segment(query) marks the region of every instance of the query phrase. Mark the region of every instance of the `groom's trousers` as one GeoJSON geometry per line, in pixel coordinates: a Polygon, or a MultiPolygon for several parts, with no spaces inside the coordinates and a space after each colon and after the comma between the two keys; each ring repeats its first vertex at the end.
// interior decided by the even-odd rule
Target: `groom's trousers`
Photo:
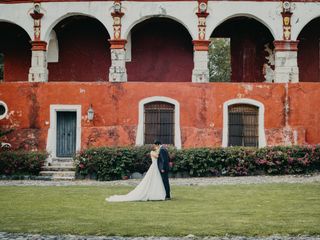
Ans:
{"type": "Polygon", "coordinates": [[[165,188],[166,194],[166,198],[171,198],[170,193],[170,188],[169,181],[168,172],[163,172],[165,173],[161,173],[162,180],[165,188]]]}

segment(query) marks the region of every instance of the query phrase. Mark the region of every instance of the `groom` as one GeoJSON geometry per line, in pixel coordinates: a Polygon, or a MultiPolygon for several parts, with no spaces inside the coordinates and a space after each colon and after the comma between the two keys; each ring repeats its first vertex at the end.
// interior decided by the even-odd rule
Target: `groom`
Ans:
{"type": "Polygon", "coordinates": [[[155,140],[155,142],[154,143],[159,150],[159,154],[158,159],[157,161],[159,170],[161,174],[162,180],[165,188],[166,194],[166,200],[170,200],[171,199],[170,194],[170,188],[168,175],[169,169],[169,155],[167,149],[163,146],[159,140],[155,140]]]}

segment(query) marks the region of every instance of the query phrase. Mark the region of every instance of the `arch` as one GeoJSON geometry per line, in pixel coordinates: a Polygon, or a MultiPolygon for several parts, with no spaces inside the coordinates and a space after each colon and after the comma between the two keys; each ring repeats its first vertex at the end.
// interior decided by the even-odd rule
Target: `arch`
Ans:
{"type": "Polygon", "coordinates": [[[320,16],[313,19],[306,24],[300,32],[297,39],[299,41],[298,48],[297,58],[299,70],[299,81],[304,82],[320,82],[320,54],[319,56],[320,49],[319,42],[320,36],[320,32],[318,31],[320,24],[320,16]]]}
{"type": "Polygon", "coordinates": [[[104,27],[110,36],[110,32],[111,32],[105,24],[99,19],[92,15],[84,13],[78,12],[70,12],[63,15],[58,18],[53,22],[52,22],[46,30],[45,34],[44,35],[44,41],[49,42],[50,38],[50,35],[53,28],[62,21],[67,18],[74,16],[83,16],[95,19],[101,23],[104,27]]]}
{"type": "MultiPolygon", "coordinates": [[[[130,31],[131,39],[131,47],[126,49],[131,49],[132,52],[127,54],[127,60],[132,55],[132,61],[126,65],[128,76],[128,81],[143,82],[191,82],[192,70],[194,66],[193,59],[193,52],[192,37],[183,25],[169,18],[151,18],[134,26],[134,28],[130,31]]],[[[130,42],[126,45],[130,46],[130,42]]]]}
{"type": "Polygon", "coordinates": [[[139,101],[138,115],[138,126],[136,138],[136,145],[140,146],[144,144],[144,105],[153,102],[157,102],[157,101],[169,103],[173,105],[174,105],[175,109],[174,117],[175,125],[175,134],[174,138],[175,146],[177,149],[181,149],[181,140],[180,119],[180,105],[178,101],[174,99],[168,97],[160,96],[155,96],[151,97],[145,98],[139,101]]]}
{"type": "Polygon", "coordinates": [[[266,57],[266,46],[273,50],[273,44],[274,38],[272,34],[265,25],[253,18],[245,16],[239,16],[230,18],[222,23],[212,32],[211,37],[216,38],[227,38],[231,39],[229,47],[229,51],[231,55],[231,59],[230,63],[231,67],[231,82],[262,82],[266,80],[265,74],[263,71],[265,65],[271,64],[266,57]]]}
{"type": "Polygon", "coordinates": [[[126,39],[127,39],[128,36],[133,28],[140,23],[141,23],[150,19],[155,18],[165,18],[170,19],[182,25],[187,31],[193,40],[195,37],[192,33],[189,27],[183,22],[177,18],[169,15],[147,15],[131,23],[126,30],[123,35],[123,38],[126,39]]]}
{"type": "Polygon", "coordinates": [[[274,31],[269,24],[268,25],[265,21],[258,17],[252,14],[246,13],[238,13],[236,14],[232,14],[234,15],[227,16],[219,21],[216,25],[212,26],[212,28],[211,29],[207,29],[207,32],[211,34],[208,34],[208,36],[211,36],[216,29],[218,27],[222,24],[231,19],[240,17],[244,17],[251,18],[257,21],[266,27],[269,31],[275,40],[276,38],[276,36],[274,31]]]}
{"type": "Polygon", "coordinates": [[[33,39],[33,33],[29,33],[24,27],[20,25],[15,22],[5,19],[0,18],[0,24],[1,22],[8,23],[12,24],[18,27],[24,31],[29,37],[30,40],[33,39]]]}
{"type": "Polygon", "coordinates": [[[80,82],[103,81],[107,81],[108,72],[111,62],[109,42],[106,40],[110,38],[109,33],[103,24],[98,19],[83,15],[76,15],[65,18],[55,25],[51,32],[48,47],[48,57],[49,82],[54,81],[73,81],[80,82]],[[55,45],[51,43],[55,43],[57,49],[51,48],[55,45]],[[55,56],[51,53],[59,54],[59,56],[55,56]],[[56,32],[56,38],[52,33],[56,32]]]}
{"type": "Polygon", "coordinates": [[[0,31],[5,34],[1,34],[0,45],[0,51],[4,57],[4,68],[3,72],[4,76],[4,82],[9,82],[28,81],[28,77],[31,61],[31,41],[32,39],[28,33],[24,28],[17,24],[10,21],[2,21],[0,24],[0,31]]]}
{"type": "Polygon", "coordinates": [[[252,99],[244,98],[240,98],[236,99],[232,99],[228,101],[225,102],[223,106],[223,132],[222,147],[227,147],[228,145],[228,125],[229,119],[228,112],[229,106],[231,106],[235,104],[245,104],[252,105],[258,107],[258,112],[259,110],[258,117],[258,121],[259,145],[258,143],[259,148],[264,147],[266,146],[266,142],[264,126],[264,114],[265,110],[264,109],[264,105],[260,102],[252,99]]]}
{"type": "Polygon", "coordinates": [[[292,33],[292,38],[293,40],[298,39],[300,35],[303,31],[305,28],[306,27],[312,22],[317,19],[320,18],[320,15],[315,15],[317,16],[314,16],[305,22],[305,24],[301,24],[300,26],[302,26],[298,29],[297,29],[296,33],[292,33]]]}

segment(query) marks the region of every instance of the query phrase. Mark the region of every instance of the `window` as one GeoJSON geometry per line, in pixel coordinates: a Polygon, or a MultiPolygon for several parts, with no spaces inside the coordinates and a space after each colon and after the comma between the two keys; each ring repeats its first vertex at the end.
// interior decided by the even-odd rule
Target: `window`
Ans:
{"type": "Polygon", "coordinates": [[[0,101],[0,120],[5,118],[7,114],[8,110],[6,103],[5,103],[2,101],[0,101]]]}
{"type": "Polygon", "coordinates": [[[246,104],[235,104],[228,107],[228,146],[242,146],[259,147],[259,141],[258,126],[259,128],[258,120],[259,108],[255,106],[246,104]]]}
{"type": "Polygon", "coordinates": [[[175,106],[169,103],[159,101],[148,103],[144,105],[144,144],[152,144],[156,138],[165,144],[174,144],[174,138],[175,138],[174,134],[175,130],[174,128],[175,124],[174,120],[175,110],[175,106]]]}
{"type": "Polygon", "coordinates": [[[2,53],[0,53],[0,82],[2,82],[4,78],[4,54],[2,53]]]}

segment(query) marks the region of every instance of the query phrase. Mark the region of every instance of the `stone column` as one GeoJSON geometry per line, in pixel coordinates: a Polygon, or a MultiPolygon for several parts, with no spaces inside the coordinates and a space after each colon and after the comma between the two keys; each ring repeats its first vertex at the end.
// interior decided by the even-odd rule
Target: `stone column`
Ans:
{"type": "Polygon", "coordinates": [[[204,83],[209,82],[209,77],[208,60],[209,62],[208,53],[208,49],[210,42],[211,41],[203,40],[195,40],[193,41],[194,47],[194,68],[192,72],[192,82],[199,83],[204,83]]]}
{"type": "Polygon", "coordinates": [[[297,50],[298,41],[278,40],[280,41],[274,41],[275,51],[275,69],[274,73],[275,75],[274,82],[279,83],[288,83],[290,82],[294,83],[299,82],[299,71],[297,61],[297,50]]]}
{"type": "Polygon", "coordinates": [[[194,40],[193,42],[194,48],[194,68],[192,74],[192,82],[197,83],[204,83],[209,82],[209,77],[208,60],[209,62],[208,53],[208,49],[210,42],[211,41],[206,40],[206,18],[207,18],[209,14],[207,11],[207,5],[208,1],[206,0],[198,0],[198,8],[196,14],[198,18],[198,40],[194,40]]]}
{"type": "Polygon", "coordinates": [[[46,42],[41,40],[41,20],[44,15],[42,12],[41,3],[35,0],[34,5],[32,11],[30,14],[33,20],[34,24],[34,40],[31,42],[32,46],[32,51],[31,68],[29,69],[29,73],[28,78],[29,82],[47,82],[48,80],[47,57],[47,44],[46,42]]]}
{"type": "Polygon", "coordinates": [[[33,41],[32,44],[32,52],[31,67],[29,70],[29,74],[28,76],[29,82],[47,82],[48,80],[47,58],[47,54],[46,49],[47,43],[43,41],[33,41]]]}
{"type": "Polygon", "coordinates": [[[111,44],[111,66],[109,69],[109,81],[112,82],[127,82],[127,78],[126,65],[125,67],[126,62],[126,58],[125,45],[127,41],[125,40],[108,40],[111,44]]]}

